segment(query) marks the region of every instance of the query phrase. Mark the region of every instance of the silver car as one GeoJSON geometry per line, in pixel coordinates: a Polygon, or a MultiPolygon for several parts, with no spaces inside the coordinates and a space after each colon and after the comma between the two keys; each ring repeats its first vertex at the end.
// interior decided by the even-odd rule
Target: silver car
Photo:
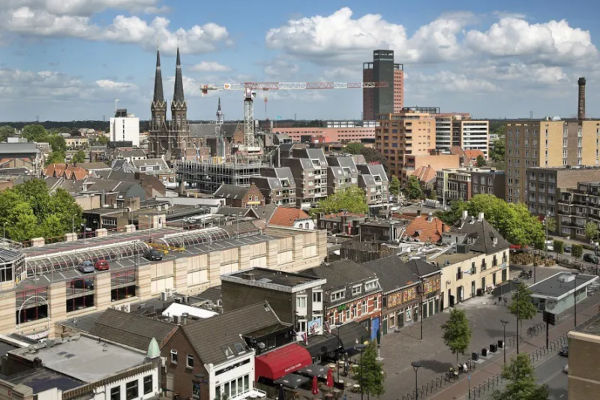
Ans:
{"type": "Polygon", "coordinates": [[[95,270],[94,265],[91,261],[87,260],[89,261],[84,261],[77,266],[77,270],[82,273],[93,273],[95,270]]]}

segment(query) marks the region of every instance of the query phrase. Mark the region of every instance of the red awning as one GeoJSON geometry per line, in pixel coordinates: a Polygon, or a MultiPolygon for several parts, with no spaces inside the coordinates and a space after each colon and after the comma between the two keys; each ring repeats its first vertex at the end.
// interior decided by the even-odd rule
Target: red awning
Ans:
{"type": "Polygon", "coordinates": [[[274,380],[312,364],[312,359],[309,352],[303,347],[297,344],[290,344],[255,358],[255,376],[257,380],[262,377],[274,380]]]}

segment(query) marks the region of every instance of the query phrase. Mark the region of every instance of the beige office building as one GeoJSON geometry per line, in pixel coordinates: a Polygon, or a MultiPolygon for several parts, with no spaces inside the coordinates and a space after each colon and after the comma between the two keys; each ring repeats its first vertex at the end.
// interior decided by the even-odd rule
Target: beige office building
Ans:
{"type": "Polygon", "coordinates": [[[507,123],[506,136],[506,200],[510,202],[526,202],[528,198],[527,179],[527,168],[536,167],[556,167],[566,165],[576,166],[581,165],[595,166],[600,165],[600,120],[546,120],[521,120],[507,123]]]}

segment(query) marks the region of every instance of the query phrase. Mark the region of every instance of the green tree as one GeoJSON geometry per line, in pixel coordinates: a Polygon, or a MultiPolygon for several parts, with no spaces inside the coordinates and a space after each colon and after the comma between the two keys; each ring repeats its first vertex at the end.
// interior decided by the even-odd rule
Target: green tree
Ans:
{"type": "Polygon", "coordinates": [[[365,192],[356,185],[352,185],[331,195],[324,199],[319,201],[316,207],[310,210],[311,215],[315,215],[322,212],[326,214],[335,213],[343,210],[348,212],[357,213],[368,213],[368,206],[366,202],[365,192]]]}
{"type": "Polygon", "coordinates": [[[490,158],[495,162],[504,162],[505,158],[505,139],[506,138],[502,137],[493,142],[493,143],[490,150],[490,158]]]}
{"type": "Polygon", "coordinates": [[[401,186],[399,179],[395,175],[391,178],[389,186],[389,191],[391,194],[398,195],[400,190],[400,184],[401,186]]]}
{"type": "Polygon", "coordinates": [[[576,258],[578,258],[582,257],[583,253],[583,246],[578,244],[573,244],[572,246],[571,255],[576,258]]]}
{"type": "Polygon", "coordinates": [[[56,134],[48,137],[48,141],[51,147],[53,152],[63,152],[63,154],[66,150],[66,143],[65,138],[60,135],[56,134]]]}
{"type": "Polygon", "coordinates": [[[533,367],[530,362],[529,355],[524,352],[511,359],[511,362],[503,368],[502,377],[508,381],[503,391],[495,391],[492,396],[493,400],[546,400],[549,396],[549,392],[546,385],[537,385],[533,367]]]}
{"type": "Polygon", "coordinates": [[[483,212],[487,221],[507,240],[512,244],[529,245],[534,245],[539,249],[543,249],[545,237],[545,233],[542,225],[538,218],[532,215],[524,204],[520,203],[516,204],[507,202],[493,195],[487,194],[478,194],[470,200],[466,202],[453,202],[450,210],[438,214],[445,223],[451,225],[457,222],[461,217],[463,211],[467,211],[471,215],[477,215],[481,212],[483,212]]]}
{"type": "Polygon", "coordinates": [[[28,141],[43,142],[47,140],[47,132],[45,128],[39,124],[31,124],[23,127],[22,132],[22,136],[26,138],[28,141]]]}
{"type": "Polygon", "coordinates": [[[485,158],[481,155],[478,155],[476,159],[476,165],[477,167],[481,167],[486,166],[486,162],[485,158]]]}
{"type": "Polygon", "coordinates": [[[71,160],[72,163],[84,163],[86,158],[86,155],[84,151],[82,150],[78,150],[73,156],[71,160]]]}
{"type": "Polygon", "coordinates": [[[520,282],[514,294],[513,293],[512,301],[509,307],[510,312],[514,315],[518,317],[519,321],[532,319],[537,313],[537,309],[534,304],[531,296],[532,292],[523,282],[520,282]]]}
{"type": "Polygon", "coordinates": [[[110,140],[109,139],[108,137],[103,135],[99,135],[96,139],[96,143],[100,145],[104,145],[108,144],[110,140]]]}
{"type": "Polygon", "coordinates": [[[404,190],[405,194],[409,199],[413,200],[425,198],[419,181],[416,176],[410,176],[408,180],[407,184],[404,190]]]}
{"type": "Polygon", "coordinates": [[[452,309],[449,319],[442,325],[443,337],[444,342],[449,348],[453,354],[456,354],[458,364],[459,353],[463,354],[469,345],[471,337],[471,329],[466,314],[463,310],[456,309],[452,309]]]}
{"type": "Polygon", "coordinates": [[[53,152],[55,151],[51,152],[46,160],[45,164],[46,166],[52,164],[64,163],[65,161],[65,153],[61,151],[59,151],[53,152]]]}
{"type": "Polygon", "coordinates": [[[8,139],[6,138],[13,136],[15,132],[15,130],[12,126],[6,125],[2,126],[0,126],[0,142],[4,142],[8,139]]]}
{"type": "Polygon", "coordinates": [[[348,153],[358,155],[356,154],[361,154],[361,152],[364,147],[363,143],[357,142],[352,142],[348,144],[344,147],[344,151],[348,153]]]}
{"type": "Polygon", "coordinates": [[[585,235],[588,240],[593,240],[597,238],[599,233],[598,226],[596,223],[590,221],[586,223],[585,228],[585,235]]]}
{"type": "Polygon", "coordinates": [[[563,254],[564,252],[564,242],[559,240],[555,240],[553,241],[553,245],[554,251],[558,254],[563,254]]]}
{"type": "Polygon", "coordinates": [[[549,232],[556,232],[557,227],[556,220],[554,217],[546,217],[544,221],[544,224],[548,231],[549,232]]]}
{"type": "Polygon", "coordinates": [[[368,396],[373,395],[378,397],[384,393],[384,376],[381,363],[377,361],[377,346],[375,341],[371,341],[364,350],[362,359],[359,363],[359,368],[354,370],[355,378],[360,382],[364,391],[368,396]],[[361,377],[361,369],[362,371],[362,380],[361,377]]]}

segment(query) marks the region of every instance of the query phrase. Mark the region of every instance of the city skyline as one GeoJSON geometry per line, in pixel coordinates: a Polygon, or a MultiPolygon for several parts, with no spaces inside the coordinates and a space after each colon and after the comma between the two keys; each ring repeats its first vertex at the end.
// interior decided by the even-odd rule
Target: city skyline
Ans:
{"type": "MultiPolygon", "coordinates": [[[[564,118],[576,116],[577,77],[587,77],[587,117],[600,115],[599,72],[592,67],[598,62],[597,38],[600,30],[594,23],[593,12],[581,13],[577,0],[566,5],[556,2],[522,5],[515,1],[504,2],[502,10],[469,1],[456,1],[451,9],[443,3],[422,10],[415,4],[340,2],[294,4],[269,2],[253,5],[235,1],[226,5],[154,0],[104,0],[60,2],[52,0],[10,0],[0,15],[0,90],[1,94],[0,121],[108,119],[113,113],[116,98],[120,105],[144,120],[149,119],[156,48],[161,50],[166,101],[171,102],[175,69],[175,48],[180,47],[189,119],[215,119],[217,96],[221,97],[226,120],[242,118],[242,93],[220,91],[201,97],[200,84],[208,83],[255,81],[362,81],[362,62],[371,58],[373,49],[394,49],[396,62],[405,65],[405,105],[439,106],[443,112],[466,111],[479,118],[528,117],[560,116],[564,118]]],[[[361,119],[362,89],[269,92],[266,113],[263,93],[258,93],[255,118],[342,119],[361,119]]]]}

